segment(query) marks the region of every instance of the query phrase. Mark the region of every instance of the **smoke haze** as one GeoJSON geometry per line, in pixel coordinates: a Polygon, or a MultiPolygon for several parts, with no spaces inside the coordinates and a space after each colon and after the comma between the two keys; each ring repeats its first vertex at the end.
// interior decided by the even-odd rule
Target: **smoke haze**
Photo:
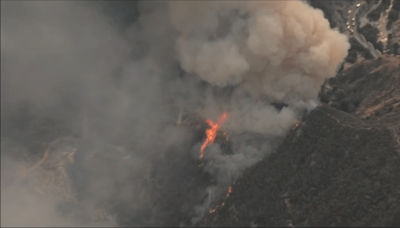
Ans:
{"type": "MultiPolygon", "coordinates": [[[[330,28],[321,11],[314,9],[302,1],[185,1],[139,2],[137,8],[141,14],[137,21],[121,26],[116,13],[110,12],[111,3],[102,5],[95,3],[71,1],[1,1],[1,125],[2,199],[1,206],[2,226],[89,226],[110,225],[82,219],[110,202],[127,204],[133,225],[158,225],[155,206],[160,198],[160,190],[147,184],[155,171],[178,178],[191,173],[185,165],[197,162],[202,142],[192,132],[175,124],[179,113],[194,113],[198,117],[216,120],[223,111],[230,115],[221,130],[228,132],[233,154],[226,154],[218,144],[211,145],[205,149],[203,170],[215,177],[216,185],[196,186],[198,194],[193,200],[197,206],[188,209],[193,211],[192,225],[197,224],[208,211],[217,204],[232,183],[238,179],[243,171],[268,155],[303,114],[315,107],[320,86],[326,78],[335,76],[336,70],[345,57],[350,46],[345,36],[330,28]],[[74,156],[66,166],[69,176],[63,183],[73,182],[79,193],[74,199],[73,212],[60,212],[60,199],[30,190],[38,187],[17,176],[20,163],[16,155],[29,153],[32,144],[38,141],[52,142],[55,135],[68,136],[49,156],[49,161],[74,156]],[[17,116],[22,109],[30,116],[55,119],[62,124],[64,130],[38,135],[17,116]],[[273,103],[287,104],[281,109],[274,108],[273,103]],[[180,166],[170,160],[171,153],[180,166]],[[140,217],[147,217],[146,222],[140,217]]],[[[45,163],[36,170],[45,170],[45,163]]],[[[40,152],[34,159],[42,158],[40,152]]]]}

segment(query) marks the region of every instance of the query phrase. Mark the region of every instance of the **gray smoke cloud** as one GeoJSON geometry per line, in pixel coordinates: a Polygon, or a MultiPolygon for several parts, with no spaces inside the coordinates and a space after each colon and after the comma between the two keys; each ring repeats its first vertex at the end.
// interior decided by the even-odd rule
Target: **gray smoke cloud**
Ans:
{"type": "Polygon", "coordinates": [[[321,83],[327,78],[334,76],[339,65],[346,55],[349,48],[347,37],[335,30],[331,30],[321,11],[313,8],[302,1],[181,1],[170,3],[170,15],[172,23],[178,31],[178,36],[175,43],[179,61],[184,70],[197,75],[213,85],[221,87],[236,86],[235,93],[237,95],[227,109],[232,113],[228,125],[230,129],[247,131],[252,130],[266,134],[277,129],[280,135],[294,122],[289,120],[296,116],[292,109],[286,109],[281,113],[256,102],[262,100],[268,102],[283,102],[300,108],[317,103],[317,96],[321,83]],[[245,93],[251,96],[255,102],[244,101],[245,93]]]}
{"type": "MultiPolygon", "coordinates": [[[[1,52],[2,156],[1,160],[9,164],[2,167],[2,179],[22,179],[7,170],[21,163],[14,159],[17,153],[24,154],[23,150],[32,150],[27,146],[33,141],[51,142],[58,133],[54,132],[40,136],[29,132],[30,126],[19,127],[14,115],[20,115],[20,105],[28,108],[30,115],[39,118],[52,118],[64,124],[66,129],[63,136],[77,136],[82,143],[76,143],[75,164],[71,172],[77,176],[74,181],[85,188],[77,208],[87,208],[76,213],[69,219],[57,212],[60,200],[54,198],[39,201],[35,186],[22,185],[10,181],[2,186],[2,215],[1,226],[97,226],[97,223],[78,221],[79,214],[86,210],[90,216],[102,202],[113,196],[116,200],[132,201],[135,208],[151,205],[143,191],[141,183],[135,182],[121,187],[120,183],[124,178],[139,179],[146,175],[155,153],[160,154],[172,145],[186,139],[183,135],[175,139],[179,133],[170,123],[174,123],[177,114],[169,111],[162,76],[163,67],[157,65],[157,59],[141,55],[133,61],[132,52],[140,48],[111,24],[109,19],[90,3],[65,1],[9,1],[1,3],[1,52]],[[126,152],[120,156],[118,150],[109,145],[122,145],[126,152]],[[114,196],[116,188],[121,188],[118,198],[114,196]],[[2,146],[6,140],[18,142],[2,146]],[[85,142],[92,142],[95,146],[89,144],[85,142]]],[[[49,161],[36,169],[45,171],[54,155],[50,155],[49,161]]],[[[23,119],[22,125],[31,123],[23,119]]],[[[33,158],[41,159],[39,155],[33,158]]]]}
{"type": "MultiPolygon", "coordinates": [[[[198,222],[211,205],[221,194],[217,188],[225,189],[240,176],[243,171],[261,159],[273,149],[274,142],[285,135],[288,130],[301,116],[303,111],[313,109],[317,102],[317,94],[324,79],[335,76],[338,67],[345,57],[349,48],[347,37],[329,28],[329,23],[323,16],[322,11],[314,9],[303,1],[188,1],[178,2],[174,1],[169,4],[171,21],[178,32],[176,47],[179,62],[184,70],[194,74],[211,84],[219,87],[236,86],[232,101],[219,105],[231,115],[223,128],[234,133],[252,132],[261,134],[268,138],[263,140],[268,142],[266,147],[256,149],[247,143],[238,143],[244,145],[234,149],[233,155],[223,156],[219,150],[215,148],[206,159],[213,160],[213,166],[205,169],[216,176],[218,184],[209,189],[209,200],[198,208],[199,216],[192,221],[198,222]],[[281,102],[289,105],[279,111],[267,102],[281,102]],[[250,98],[246,98],[246,91],[250,98]]],[[[216,109],[215,105],[211,103],[206,109],[216,109]]],[[[231,138],[232,143],[237,139],[231,138]]]]}
{"type": "Polygon", "coordinates": [[[140,2],[138,8],[141,14],[137,21],[124,28],[115,25],[106,12],[109,6],[102,8],[93,3],[70,1],[7,1],[1,3],[1,95],[2,146],[1,150],[2,174],[2,226],[88,226],[111,225],[78,219],[83,214],[89,216],[106,201],[129,202],[131,217],[143,217],[143,213],[155,214],[157,201],[157,191],[148,187],[142,180],[151,180],[156,166],[166,174],[178,177],[183,174],[168,161],[169,151],[181,158],[181,164],[198,159],[201,143],[187,130],[175,125],[179,112],[193,113],[199,117],[216,120],[225,111],[229,116],[221,130],[227,131],[232,145],[232,154],[226,154],[218,144],[211,145],[205,149],[203,170],[216,178],[216,184],[200,190],[206,194],[206,199],[194,208],[193,224],[197,224],[208,211],[216,205],[232,183],[238,179],[243,171],[268,155],[305,112],[313,109],[318,102],[317,94],[324,79],[334,76],[349,47],[346,37],[335,30],[331,30],[321,11],[314,9],[302,1],[184,1],[140,2]],[[27,144],[36,140],[50,140],[51,134],[41,138],[24,130],[17,130],[15,117],[21,105],[27,107],[32,116],[50,117],[64,123],[73,140],[65,141],[77,150],[72,172],[83,193],[74,213],[64,214],[58,212],[59,200],[40,196],[15,173],[20,163],[15,154],[31,150],[27,144]],[[280,110],[272,106],[273,102],[287,104],[280,110]]]}

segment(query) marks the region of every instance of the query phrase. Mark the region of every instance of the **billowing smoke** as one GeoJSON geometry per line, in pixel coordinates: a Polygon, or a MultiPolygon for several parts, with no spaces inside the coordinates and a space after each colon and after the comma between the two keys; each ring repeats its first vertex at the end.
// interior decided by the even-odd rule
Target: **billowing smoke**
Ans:
{"type": "Polygon", "coordinates": [[[322,11],[314,9],[302,1],[188,1],[186,2],[170,2],[172,22],[179,32],[176,44],[180,62],[185,71],[195,73],[211,84],[222,87],[230,85],[237,85],[242,82],[260,86],[259,90],[253,88],[260,95],[266,95],[272,99],[287,102],[294,100],[315,100],[321,82],[326,78],[334,76],[338,65],[346,55],[349,45],[345,36],[336,31],[329,28],[328,21],[324,19],[322,11]]]}
{"type": "MultiPolygon", "coordinates": [[[[228,119],[221,129],[228,132],[232,153],[228,154],[216,143],[205,149],[203,170],[215,178],[217,184],[206,187],[196,186],[206,199],[197,199],[191,223],[197,224],[208,210],[216,205],[232,183],[238,179],[243,171],[268,155],[303,114],[316,106],[318,90],[325,79],[334,76],[339,65],[346,55],[349,45],[345,36],[330,28],[321,11],[312,8],[302,1],[197,1],[143,2],[139,4],[140,17],[135,22],[121,26],[115,21],[119,12],[109,15],[110,4],[103,8],[94,3],[70,1],[7,1],[1,3],[1,57],[2,195],[2,226],[49,226],[100,225],[81,219],[82,214],[88,215],[112,202],[132,217],[127,223],[120,219],[120,224],[139,225],[156,225],[161,213],[165,188],[172,185],[183,184],[183,176],[191,174],[184,166],[198,159],[202,141],[189,131],[174,124],[180,113],[193,113],[199,117],[216,120],[223,112],[228,112],[228,119]],[[35,186],[32,194],[30,186],[14,174],[19,161],[16,157],[35,152],[34,146],[37,141],[53,142],[54,135],[69,136],[64,142],[72,149],[54,147],[62,156],[70,158],[70,174],[80,194],[72,212],[59,214],[59,200],[50,200],[35,186]],[[49,118],[61,123],[61,129],[40,135],[30,126],[35,120],[49,118]],[[158,172],[167,177],[158,182],[158,172]],[[67,156],[63,151],[75,151],[67,156]],[[21,112],[29,114],[19,118],[21,112]]],[[[47,173],[48,162],[37,168],[47,173]]],[[[56,160],[56,151],[48,157],[56,160]]]]}
{"type": "MultiPolygon", "coordinates": [[[[170,5],[170,16],[173,24],[177,30],[176,49],[180,64],[185,71],[199,76],[208,83],[218,87],[236,87],[231,100],[220,105],[224,109],[230,113],[229,121],[224,128],[235,133],[251,132],[259,133],[270,139],[266,147],[256,149],[249,145],[241,143],[241,147],[234,149],[234,155],[222,156],[218,149],[210,150],[209,159],[214,160],[213,166],[207,168],[216,176],[218,183],[225,188],[235,180],[243,170],[263,158],[273,147],[273,142],[286,133],[301,116],[303,111],[314,107],[317,102],[317,95],[321,85],[325,79],[334,76],[339,65],[346,55],[349,48],[347,37],[329,28],[329,23],[324,17],[322,11],[313,8],[302,1],[172,1],[170,5]],[[284,103],[288,106],[279,111],[270,105],[273,102],[284,103]]],[[[209,201],[203,207],[208,209],[209,201]]],[[[216,107],[205,106],[212,109],[216,107]]]]}

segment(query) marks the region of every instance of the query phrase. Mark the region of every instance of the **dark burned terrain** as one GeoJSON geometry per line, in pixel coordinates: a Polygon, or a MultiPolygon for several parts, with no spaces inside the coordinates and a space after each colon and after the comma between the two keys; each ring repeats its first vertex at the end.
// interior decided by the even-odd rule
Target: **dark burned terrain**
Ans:
{"type": "Polygon", "coordinates": [[[232,186],[232,193],[221,209],[214,213],[210,213],[205,220],[205,226],[381,226],[400,226],[400,169],[398,165],[400,157],[400,92],[400,70],[397,57],[384,57],[376,60],[365,61],[348,69],[336,78],[325,84],[329,89],[321,92],[321,96],[325,96],[324,101],[333,105],[321,104],[305,117],[301,124],[290,132],[281,145],[270,157],[260,162],[245,172],[242,178],[232,186]]]}

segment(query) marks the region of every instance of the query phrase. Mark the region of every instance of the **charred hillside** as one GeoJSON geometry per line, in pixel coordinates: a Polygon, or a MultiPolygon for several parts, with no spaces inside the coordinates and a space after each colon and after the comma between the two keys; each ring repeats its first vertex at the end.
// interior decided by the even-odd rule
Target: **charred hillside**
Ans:
{"type": "Polygon", "coordinates": [[[329,104],[337,109],[357,115],[364,119],[374,120],[383,122],[387,119],[394,118],[399,115],[400,97],[400,93],[398,86],[400,83],[400,72],[398,67],[399,59],[400,58],[385,56],[375,60],[369,60],[359,64],[356,64],[347,70],[340,73],[334,78],[329,79],[322,87],[320,94],[320,98],[322,102],[329,104]]]}
{"type": "Polygon", "coordinates": [[[336,79],[339,83],[333,84],[332,105],[322,104],[308,115],[299,126],[293,129],[273,154],[245,172],[242,178],[232,186],[232,192],[221,209],[209,214],[205,220],[205,225],[210,226],[365,226],[399,226],[400,183],[397,181],[400,176],[398,164],[400,157],[400,121],[393,119],[400,116],[398,90],[399,85],[398,76],[400,69],[394,62],[393,58],[384,58],[377,60],[366,61],[349,69],[336,79]],[[376,103],[388,105],[376,110],[374,117],[368,119],[364,117],[376,103]],[[351,94],[341,94],[340,90],[351,91],[351,94]],[[340,96],[342,105],[335,105],[340,96]]]}

